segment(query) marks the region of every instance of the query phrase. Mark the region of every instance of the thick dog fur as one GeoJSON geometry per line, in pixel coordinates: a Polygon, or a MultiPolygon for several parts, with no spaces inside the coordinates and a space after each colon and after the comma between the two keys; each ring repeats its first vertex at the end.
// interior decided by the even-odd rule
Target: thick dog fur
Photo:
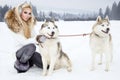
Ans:
{"type": "Polygon", "coordinates": [[[107,15],[105,19],[101,19],[100,15],[99,17],[98,15],[96,22],[93,27],[92,30],[93,30],[90,36],[90,44],[92,55],[92,66],[91,70],[94,70],[95,68],[95,62],[96,54],[99,54],[100,56],[100,60],[99,64],[102,64],[102,56],[104,53],[106,60],[106,66],[105,71],[109,71],[109,67],[112,60],[112,38],[110,32],[110,24],[108,16],[107,15]]]}
{"type": "Polygon", "coordinates": [[[70,60],[66,53],[63,52],[62,49],[60,42],[58,38],[58,32],[59,34],[58,28],[53,21],[46,21],[41,27],[39,36],[37,36],[37,40],[39,44],[39,47],[42,58],[43,64],[43,75],[48,75],[52,74],[53,71],[57,69],[65,67],[63,68],[65,68],[69,71],[73,70],[72,69],[72,65],[70,60]],[[41,35],[46,37],[46,40],[43,42],[40,41],[40,37],[41,35]],[[48,74],[47,71],[47,66],[49,65],[48,74]]]}

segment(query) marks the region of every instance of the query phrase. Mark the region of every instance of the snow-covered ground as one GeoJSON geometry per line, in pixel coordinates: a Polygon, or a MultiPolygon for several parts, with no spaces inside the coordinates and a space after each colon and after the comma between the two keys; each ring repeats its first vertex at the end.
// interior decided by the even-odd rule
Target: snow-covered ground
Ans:
{"type": "MultiPolygon", "coordinates": [[[[91,52],[89,46],[89,37],[88,35],[83,37],[84,36],[68,37],[60,37],[60,38],[62,45],[63,50],[67,53],[71,60],[73,65],[72,72],[68,72],[64,69],[62,69],[55,71],[52,75],[48,76],[42,76],[42,70],[38,68],[35,66],[31,68],[28,72],[20,74],[17,73],[13,66],[15,59],[15,53],[13,53],[14,47],[13,40],[14,42],[14,40],[10,34],[9,30],[6,26],[4,22],[1,22],[0,25],[0,80],[120,80],[120,75],[119,77],[120,71],[120,49],[120,34],[119,36],[120,28],[120,21],[110,21],[111,23],[111,32],[113,39],[113,48],[114,48],[113,52],[114,58],[113,56],[113,61],[111,65],[109,73],[104,71],[105,65],[105,58],[103,61],[103,65],[96,65],[96,68],[98,68],[94,71],[90,71],[91,63],[91,52]]],[[[92,25],[94,24],[94,21],[78,21],[68,22],[60,21],[56,23],[59,29],[61,35],[69,34],[77,34],[90,33],[92,29],[92,25]]],[[[40,27],[43,22],[38,22],[36,26],[36,32],[38,31],[40,27]]]]}

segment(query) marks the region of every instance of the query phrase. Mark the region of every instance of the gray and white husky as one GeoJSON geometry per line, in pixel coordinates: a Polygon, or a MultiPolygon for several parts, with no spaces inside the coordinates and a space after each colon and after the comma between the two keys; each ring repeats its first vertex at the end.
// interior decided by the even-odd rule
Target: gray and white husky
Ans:
{"type": "Polygon", "coordinates": [[[109,67],[112,60],[112,38],[110,32],[110,24],[108,16],[105,17],[107,18],[102,19],[99,15],[96,20],[96,23],[93,25],[92,32],[90,35],[90,46],[92,54],[92,66],[91,70],[94,70],[95,68],[95,62],[96,54],[99,54],[100,56],[100,60],[99,64],[102,64],[102,56],[105,55],[106,63],[105,71],[109,71],[109,67]]]}
{"type": "Polygon", "coordinates": [[[42,58],[43,66],[43,75],[49,75],[55,70],[63,67],[67,69],[69,71],[73,70],[72,69],[72,66],[70,58],[67,56],[67,54],[62,51],[62,49],[60,41],[58,37],[59,31],[57,26],[56,26],[54,21],[45,21],[47,22],[43,23],[39,32],[39,34],[36,39],[37,39],[38,43],[39,43],[39,47],[42,58]],[[48,72],[47,73],[47,68],[48,64],[49,66],[48,72]]]}

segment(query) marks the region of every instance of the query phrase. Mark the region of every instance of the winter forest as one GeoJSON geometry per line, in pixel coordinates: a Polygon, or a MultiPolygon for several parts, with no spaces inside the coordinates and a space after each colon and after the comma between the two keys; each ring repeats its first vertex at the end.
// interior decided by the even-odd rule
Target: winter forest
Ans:
{"type": "MultiPolygon", "coordinates": [[[[98,8],[100,9],[96,12],[91,12],[83,13],[83,12],[75,14],[75,13],[66,12],[62,13],[58,13],[54,11],[50,11],[46,12],[42,11],[38,11],[36,7],[34,6],[36,5],[32,5],[33,9],[33,13],[38,21],[44,21],[46,19],[50,19],[52,18],[56,20],[56,21],[60,20],[69,21],[80,21],[91,20],[95,20],[98,15],[101,15],[99,16],[103,17],[107,15],[109,16],[110,20],[120,20],[120,0],[118,3],[114,2],[111,6],[112,7],[106,6],[106,8],[104,11],[102,8],[98,8]]],[[[4,15],[6,12],[7,11],[11,8],[12,8],[12,7],[6,4],[6,5],[3,6],[3,8],[0,4],[0,22],[3,22],[4,20],[4,15]]]]}
{"type": "Polygon", "coordinates": [[[0,3],[0,55],[0,80],[72,80],[76,79],[81,80],[120,80],[120,61],[120,34],[119,36],[120,30],[120,0],[1,0],[0,3]],[[72,62],[72,71],[68,72],[66,69],[62,68],[58,70],[54,71],[52,75],[44,76],[42,75],[43,69],[39,68],[35,65],[28,70],[27,72],[18,74],[14,66],[16,59],[16,54],[15,52],[17,40],[16,42],[15,38],[11,35],[13,34],[6,24],[4,18],[5,13],[17,5],[21,3],[22,3],[26,2],[31,4],[33,9],[33,13],[37,20],[37,22],[35,26],[35,32],[38,34],[42,24],[44,23],[46,19],[52,19],[56,20],[55,23],[58,26],[59,30],[59,35],[63,35],[63,37],[59,37],[62,47],[63,51],[69,56],[72,62]],[[110,20],[110,31],[112,38],[109,40],[112,40],[113,44],[113,60],[111,64],[110,65],[110,71],[107,72],[105,71],[106,59],[105,55],[103,55],[103,61],[102,66],[98,64],[100,56],[98,54],[96,57],[96,69],[93,71],[91,71],[91,67],[92,59],[90,47],[89,45],[90,37],[89,33],[93,32],[92,31],[92,28],[96,22],[96,17],[97,19],[98,15],[102,17],[103,19],[107,14],[110,20]],[[82,35],[85,33],[89,34],[85,36],[82,35]],[[68,37],[64,37],[64,35],[68,35],[68,37]],[[88,3],[85,2],[88,1],[88,3]],[[90,2],[93,1],[95,2],[90,2]]]}

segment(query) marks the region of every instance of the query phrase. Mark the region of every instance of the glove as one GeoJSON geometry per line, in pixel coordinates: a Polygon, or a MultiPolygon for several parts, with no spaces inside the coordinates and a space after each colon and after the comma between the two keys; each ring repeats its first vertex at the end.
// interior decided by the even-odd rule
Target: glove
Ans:
{"type": "Polygon", "coordinates": [[[36,39],[38,43],[44,43],[46,39],[47,38],[43,35],[38,35],[36,38],[36,39]]]}

